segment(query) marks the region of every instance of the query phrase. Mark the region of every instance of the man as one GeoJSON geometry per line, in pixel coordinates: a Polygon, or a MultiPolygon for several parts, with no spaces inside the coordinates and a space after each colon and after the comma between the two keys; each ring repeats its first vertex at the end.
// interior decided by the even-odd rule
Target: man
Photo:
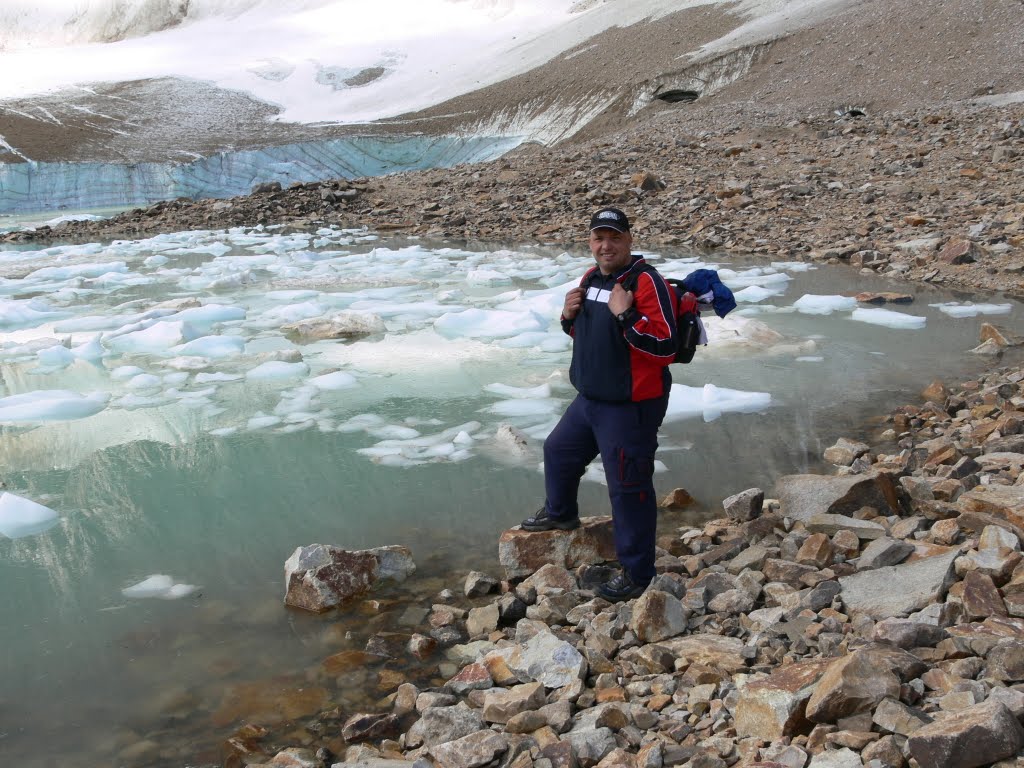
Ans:
{"type": "Polygon", "coordinates": [[[561,321],[563,330],[574,338],[570,380],[579,393],[544,443],[545,506],[520,525],[528,531],[569,530],[579,527],[578,487],[587,466],[599,453],[603,463],[611,502],[616,553],[623,571],[597,589],[599,595],[614,602],[639,597],[655,575],[656,504],[653,476],[658,430],[666,412],[671,381],[668,369],[675,353],[675,293],[658,274],[643,270],[644,259],[631,253],[632,239],[628,217],[618,208],[604,208],[593,215],[590,224],[589,246],[596,264],[565,297],[561,321]],[[635,294],[622,288],[628,277],[635,283],[635,294]]]}

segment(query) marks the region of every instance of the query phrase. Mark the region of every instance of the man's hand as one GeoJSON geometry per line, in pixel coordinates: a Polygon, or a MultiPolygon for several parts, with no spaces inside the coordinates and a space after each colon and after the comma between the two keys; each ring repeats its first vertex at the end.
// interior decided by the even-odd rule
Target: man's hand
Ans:
{"type": "Polygon", "coordinates": [[[564,302],[562,316],[568,320],[573,320],[577,315],[582,307],[583,297],[583,290],[579,286],[569,291],[566,295],[564,302]]]}
{"type": "Polygon", "coordinates": [[[617,316],[628,309],[633,306],[634,298],[634,293],[623,289],[620,283],[616,283],[611,293],[608,303],[608,307],[612,314],[617,316]]]}

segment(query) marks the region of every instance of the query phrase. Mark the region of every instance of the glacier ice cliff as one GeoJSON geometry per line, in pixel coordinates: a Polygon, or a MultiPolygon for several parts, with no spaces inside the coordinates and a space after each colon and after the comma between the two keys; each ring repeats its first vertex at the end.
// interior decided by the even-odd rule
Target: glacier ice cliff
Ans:
{"type": "Polygon", "coordinates": [[[187,163],[16,163],[0,164],[0,213],[28,213],[37,211],[137,206],[174,198],[225,198],[248,193],[255,184],[277,181],[284,186],[294,183],[381,175],[396,172],[487,161],[506,153],[524,141],[521,137],[453,136],[359,136],[316,142],[281,145],[261,149],[219,153],[187,163]]]}

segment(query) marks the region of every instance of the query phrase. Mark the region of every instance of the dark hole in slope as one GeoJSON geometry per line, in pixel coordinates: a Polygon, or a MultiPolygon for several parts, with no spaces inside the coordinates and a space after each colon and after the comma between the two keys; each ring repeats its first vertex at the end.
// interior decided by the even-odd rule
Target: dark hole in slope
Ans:
{"type": "Polygon", "coordinates": [[[654,97],[667,103],[688,103],[697,100],[700,96],[699,92],[690,90],[669,90],[658,94],[654,97]]]}

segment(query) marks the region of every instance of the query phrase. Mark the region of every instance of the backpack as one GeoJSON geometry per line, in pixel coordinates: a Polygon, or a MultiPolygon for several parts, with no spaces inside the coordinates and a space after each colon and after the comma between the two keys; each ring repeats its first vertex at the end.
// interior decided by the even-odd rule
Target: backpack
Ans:
{"type": "Polygon", "coordinates": [[[700,305],[710,306],[719,317],[724,317],[737,305],[730,289],[721,282],[715,270],[701,269],[693,271],[683,279],[665,278],[652,266],[645,263],[639,269],[632,272],[623,282],[623,289],[635,293],[640,272],[649,272],[662,278],[676,294],[677,302],[676,318],[678,346],[672,363],[688,364],[693,359],[698,343],[708,343],[700,317],[700,305]]]}

